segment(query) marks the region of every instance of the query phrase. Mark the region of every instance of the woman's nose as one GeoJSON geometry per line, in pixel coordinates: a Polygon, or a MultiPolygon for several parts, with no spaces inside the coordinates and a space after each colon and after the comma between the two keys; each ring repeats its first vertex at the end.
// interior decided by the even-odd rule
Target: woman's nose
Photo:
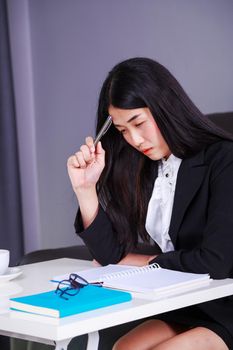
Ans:
{"type": "Polygon", "coordinates": [[[132,144],[137,147],[138,147],[142,144],[144,140],[142,136],[137,132],[133,131],[135,132],[131,132],[131,136],[130,134],[132,144]]]}

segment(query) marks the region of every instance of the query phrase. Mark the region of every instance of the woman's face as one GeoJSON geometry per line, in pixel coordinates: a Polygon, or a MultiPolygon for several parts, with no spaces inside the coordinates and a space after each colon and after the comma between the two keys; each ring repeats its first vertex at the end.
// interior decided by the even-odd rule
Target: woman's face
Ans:
{"type": "Polygon", "coordinates": [[[123,136],[126,141],[133,147],[148,157],[153,160],[157,160],[169,157],[171,152],[158,127],[149,109],[148,108],[126,109],[121,109],[110,106],[109,109],[109,113],[112,117],[113,123],[114,125],[119,131],[123,136]]]}

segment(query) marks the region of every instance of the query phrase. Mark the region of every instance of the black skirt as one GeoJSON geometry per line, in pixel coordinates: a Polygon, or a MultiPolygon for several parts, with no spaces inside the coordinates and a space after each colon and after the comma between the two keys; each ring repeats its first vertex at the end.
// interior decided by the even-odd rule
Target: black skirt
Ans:
{"type": "Polygon", "coordinates": [[[201,310],[196,306],[191,306],[180,309],[154,316],[154,318],[161,320],[168,323],[175,323],[187,326],[191,328],[198,327],[204,327],[209,329],[216,333],[225,343],[229,349],[229,350],[233,350],[233,336],[222,324],[218,323],[201,310]]]}

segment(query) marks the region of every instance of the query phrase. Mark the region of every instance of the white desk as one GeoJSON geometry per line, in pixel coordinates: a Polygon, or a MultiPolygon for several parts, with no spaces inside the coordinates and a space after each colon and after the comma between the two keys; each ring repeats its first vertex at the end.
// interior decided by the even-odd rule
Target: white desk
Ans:
{"type": "MultiPolygon", "coordinates": [[[[7,310],[0,309],[0,334],[23,339],[31,340],[47,344],[54,344],[56,350],[66,349],[69,342],[73,337],[89,333],[89,348],[94,349],[92,341],[94,342],[98,330],[121,324],[157,314],[191,305],[233,294],[233,279],[211,281],[210,285],[202,287],[193,291],[184,292],[171,296],[155,298],[134,298],[129,302],[64,318],[56,321],[56,324],[46,317],[34,317],[26,319],[27,315],[22,315],[18,313],[7,310]]],[[[48,281],[53,277],[52,276],[82,270],[92,267],[92,263],[87,261],[71,259],[66,258],[22,266],[20,267],[24,273],[13,281],[8,282],[8,287],[12,289],[22,289],[13,296],[17,296],[55,289],[55,285],[48,281]]],[[[0,283],[0,294],[3,287],[0,283]]]]}

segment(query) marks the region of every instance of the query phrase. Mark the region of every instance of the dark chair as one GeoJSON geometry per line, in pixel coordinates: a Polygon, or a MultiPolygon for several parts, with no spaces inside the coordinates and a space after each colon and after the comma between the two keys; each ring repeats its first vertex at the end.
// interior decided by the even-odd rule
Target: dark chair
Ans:
{"type": "Polygon", "coordinates": [[[222,113],[216,113],[208,114],[208,116],[212,122],[213,122],[218,126],[224,130],[228,131],[229,133],[233,135],[233,112],[226,112],[222,113]]]}
{"type": "MultiPolygon", "coordinates": [[[[78,246],[73,246],[61,248],[45,249],[34,251],[27,254],[23,256],[18,265],[24,265],[43,261],[56,259],[61,258],[69,258],[87,260],[92,260],[93,258],[90,253],[87,247],[83,245],[76,245],[78,246]]],[[[158,253],[160,248],[157,248],[155,244],[151,245],[142,243],[139,243],[138,248],[134,250],[134,253],[145,254],[155,254],[155,249],[158,249],[158,253]]]]}
{"type": "MultiPolygon", "coordinates": [[[[72,258],[88,260],[92,260],[92,257],[86,246],[74,246],[63,248],[40,250],[32,252],[27,254],[21,259],[20,264],[26,264],[66,257],[68,258],[72,258]]],[[[115,341],[122,335],[134,327],[141,321],[137,321],[100,331],[100,338],[99,349],[106,350],[111,349],[115,341]]],[[[222,113],[209,114],[208,117],[221,128],[227,131],[233,135],[233,112],[228,112],[222,113]]],[[[82,336],[73,339],[68,348],[70,350],[79,348],[81,349],[85,349],[86,343],[86,337],[82,336]]],[[[155,246],[152,246],[144,244],[139,244],[139,248],[135,251],[142,254],[155,254],[155,246]]]]}

